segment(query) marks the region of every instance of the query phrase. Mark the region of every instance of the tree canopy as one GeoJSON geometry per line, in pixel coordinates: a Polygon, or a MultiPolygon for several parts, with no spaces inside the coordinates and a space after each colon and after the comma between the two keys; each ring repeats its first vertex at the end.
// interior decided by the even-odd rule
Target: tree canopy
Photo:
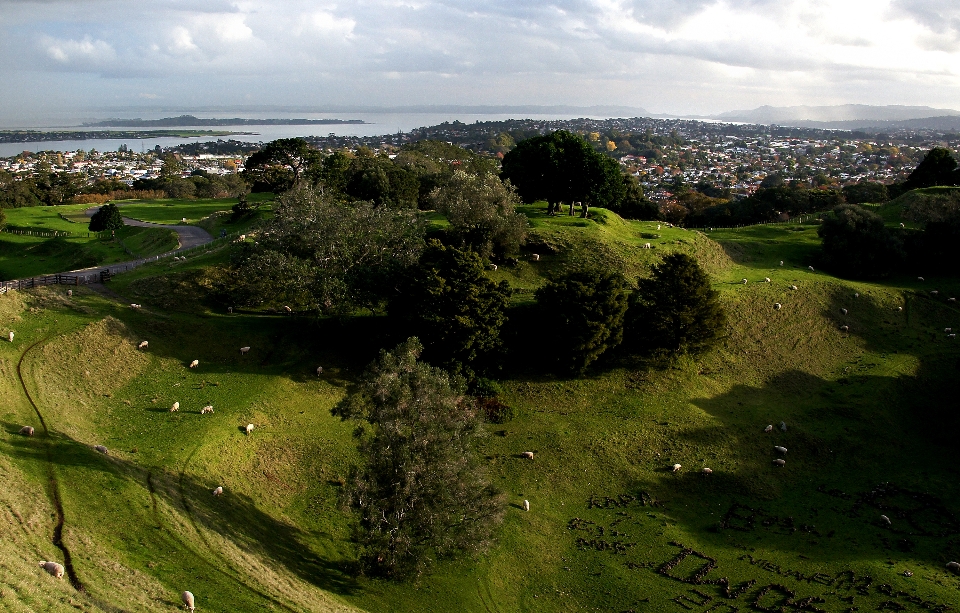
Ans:
{"type": "Polygon", "coordinates": [[[550,134],[531,138],[522,141],[512,150],[504,156],[502,164],[502,177],[515,185],[524,201],[547,200],[551,212],[557,210],[560,202],[582,201],[591,206],[616,207],[625,197],[625,182],[617,161],[596,151],[592,146],[579,136],[563,130],[559,130],[550,134]]]}
{"type": "Polygon", "coordinates": [[[493,530],[503,520],[505,499],[492,485],[479,458],[476,443],[483,434],[482,415],[466,392],[465,381],[418,360],[423,346],[413,337],[390,352],[382,352],[379,360],[368,369],[357,390],[333,409],[333,415],[361,422],[357,434],[363,465],[354,470],[345,488],[346,501],[357,517],[356,535],[362,567],[369,573],[402,580],[422,573],[435,559],[483,551],[491,543],[493,530]]]}
{"type": "Polygon", "coordinates": [[[96,232],[103,231],[111,231],[121,229],[124,225],[121,213],[116,205],[112,203],[108,203],[99,208],[97,212],[90,218],[89,229],[96,232]]]}
{"type": "Polygon", "coordinates": [[[268,188],[278,194],[297,185],[304,173],[311,166],[320,162],[320,152],[313,148],[302,138],[286,138],[272,141],[247,159],[245,165],[245,173],[253,184],[255,190],[268,188]]]}
{"type": "Polygon", "coordinates": [[[939,186],[958,185],[958,176],[956,172],[958,164],[951,151],[941,147],[931,149],[917,167],[910,175],[904,184],[904,188],[911,189],[939,186]]]}
{"type": "Polygon", "coordinates": [[[883,220],[879,215],[853,204],[845,204],[835,208],[832,215],[826,216],[817,231],[822,240],[823,267],[842,275],[863,278],[878,277],[888,275],[904,258],[902,241],[886,227],[883,220]]]}

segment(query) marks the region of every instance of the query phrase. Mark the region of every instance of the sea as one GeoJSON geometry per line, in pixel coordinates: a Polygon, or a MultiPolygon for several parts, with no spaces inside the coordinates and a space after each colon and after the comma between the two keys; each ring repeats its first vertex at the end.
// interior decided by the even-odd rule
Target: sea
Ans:
{"type": "MultiPolygon", "coordinates": [[[[112,128],[86,127],[81,124],[112,119],[159,119],[172,116],[191,115],[200,118],[287,119],[293,118],[318,119],[362,120],[362,124],[266,125],[249,125],[225,127],[181,127],[185,130],[235,130],[238,134],[227,136],[204,136],[196,138],[165,137],[161,138],[135,139],[129,138],[0,143],[0,157],[16,156],[25,151],[117,151],[123,144],[131,151],[146,151],[158,146],[165,148],[185,143],[214,141],[218,139],[251,142],[268,142],[276,139],[303,136],[374,136],[409,132],[414,129],[456,121],[468,123],[514,119],[555,120],[579,118],[585,115],[524,114],[416,113],[292,113],[276,112],[246,113],[224,112],[195,112],[178,110],[174,113],[150,113],[138,112],[114,113],[92,116],[57,117],[37,125],[8,126],[0,129],[27,129],[44,131],[83,130],[146,130],[155,128],[112,128]]],[[[604,119],[610,116],[590,116],[595,119],[604,119]]],[[[178,129],[164,126],[163,130],[178,129]]]]}

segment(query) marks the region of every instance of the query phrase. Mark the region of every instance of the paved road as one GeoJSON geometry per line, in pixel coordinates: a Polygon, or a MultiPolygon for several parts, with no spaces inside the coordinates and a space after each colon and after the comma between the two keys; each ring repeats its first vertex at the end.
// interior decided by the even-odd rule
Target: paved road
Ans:
{"type": "MultiPolygon", "coordinates": [[[[125,217],[123,217],[124,224],[129,226],[166,229],[174,231],[178,235],[179,243],[178,250],[191,248],[211,242],[214,238],[202,228],[194,226],[161,224],[150,222],[146,222],[125,217]]],[[[87,216],[92,216],[100,207],[92,207],[86,211],[87,216]]]]}

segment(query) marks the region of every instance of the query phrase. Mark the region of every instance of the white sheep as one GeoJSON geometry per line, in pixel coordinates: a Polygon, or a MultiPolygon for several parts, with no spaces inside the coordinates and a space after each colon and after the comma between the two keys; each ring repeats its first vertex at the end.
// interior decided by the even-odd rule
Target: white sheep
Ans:
{"type": "Polygon", "coordinates": [[[918,275],[917,280],[921,282],[925,281],[924,277],[918,275]]]}
{"type": "Polygon", "coordinates": [[[764,280],[765,283],[771,283],[771,279],[769,277],[765,277],[764,280]]]}
{"type": "Polygon", "coordinates": [[[175,401],[171,407],[169,412],[175,412],[179,411],[180,405],[179,401],[175,401]]]}
{"type": "Polygon", "coordinates": [[[231,314],[233,313],[233,307],[231,306],[232,307],[228,307],[228,313],[231,314]]]}
{"type": "Polygon", "coordinates": [[[68,290],[67,293],[69,297],[72,297],[73,295],[73,290],[68,290]]]}
{"type": "Polygon", "coordinates": [[[141,341],[138,345],[138,349],[140,350],[147,349],[149,344],[148,341],[144,340],[145,341],[141,341]]]}
{"type": "Polygon", "coordinates": [[[660,230],[661,229],[661,225],[659,223],[657,226],[657,230],[660,230]]]}
{"type": "Polygon", "coordinates": [[[950,297],[949,299],[948,297],[948,302],[956,302],[956,298],[954,297],[950,297]]]}
{"type": "Polygon", "coordinates": [[[893,524],[892,523],[888,516],[884,515],[880,515],[880,519],[883,524],[887,526],[891,526],[893,524]]]}
{"type": "Polygon", "coordinates": [[[779,467],[781,467],[785,466],[785,460],[779,458],[774,460],[773,459],[773,464],[779,467]]]}
{"type": "Polygon", "coordinates": [[[239,241],[243,241],[246,239],[246,235],[245,234],[241,234],[238,238],[239,241]]]}
{"type": "Polygon", "coordinates": [[[808,266],[808,268],[811,272],[815,271],[814,267],[812,266],[808,266]]]}
{"type": "Polygon", "coordinates": [[[140,309],[141,307],[141,305],[136,303],[131,303],[130,306],[131,308],[136,309],[140,309]]]}
{"type": "Polygon", "coordinates": [[[675,473],[680,471],[682,467],[681,464],[674,464],[672,467],[672,472],[674,472],[675,473]]]}
{"type": "Polygon", "coordinates": [[[946,568],[953,573],[960,574],[960,563],[955,561],[951,561],[946,564],[946,568]]]}
{"type": "Polygon", "coordinates": [[[780,310],[782,307],[783,306],[779,303],[775,303],[774,305],[774,309],[776,310],[780,310]]]}
{"type": "Polygon", "coordinates": [[[96,451],[102,454],[107,455],[108,451],[106,447],[102,445],[97,445],[93,447],[95,451],[96,451]]]}
{"type": "Polygon", "coordinates": [[[855,298],[859,298],[860,295],[859,292],[856,292],[854,295],[855,298]]]}
{"type": "Polygon", "coordinates": [[[39,561],[39,567],[42,568],[51,575],[58,579],[62,579],[65,571],[64,567],[58,563],[51,561],[39,561]]]}
{"type": "Polygon", "coordinates": [[[283,308],[286,313],[292,313],[292,308],[286,305],[283,308]]]}
{"type": "Polygon", "coordinates": [[[799,288],[795,285],[791,285],[790,288],[793,291],[797,291],[798,289],[799,288]]]}
{"type": "Polygon", "coordinates": [[[709,475],[713,473],[712,469],[710,468],[704,467],[701,472],[705,475],[709,475]]]}
{"type": "Polygon", "coordinates": [[[784,266],[784,261],[780,261],[779,264],[780,267],[784,266]]]}
{"type": "Polygon", "coordinates": [[[849,330],[849,326],[845,325],[844,325],[840,327],[840,330],[844,332],[848,332],[849,330]]]}
{"type": "Polygon", "coordinates": [[[899,224],[901,228],[905,228],[905,224],[903,222],[899,222],[901,223],[899,224]]]}
{"type": "Polygon", "coordinates": [[[899,312],[902,312],[903,311],[903,307],[902,306],[898,306],[896,310],[899,312]]]}
{"type": "Polygon", "coordinates": [[[248,423],[245,427],[245,434],[248,435],[253,431],[255,427],[253,423],[248,423]]]}
{"type": "Polygon", "coordinates": [[[240,350],[241,355],[245,354],[249,352],[251,348],[250,346],[245,346],[247,347],[241,347],[240,350]]]}
{"type": "Polygon", "coordinates": [[[644,243],[642,247],[643,249],[647,249],[648,250],[652,248],[651,245],[651,243],[647,242],[649,243],[644,243]]]}
{"type": "Polygon", "coordinates": [[[930,293],[935,296],[939,294],[938,290],[932,290],[930,293]]]}
{"type": "Polygon", "coordinates": [[[774,428],[773,425],[769,425],[764,428],[764,432],[767,433],[768,433],[772,432],[774,428]]]}
{"type": "Polygon", "coordinates": [[[780,426],[781,431],[786,432],[787,430],[787,426],[785,422],[781,421],[780,426]]]}
{"type": "Polygon", "coordinates": [[[26,436],[33,436],[35,431],[33,427],[31,426],[24,426],[19,430],[19,434],[26,436]]]}
{"type": "Polygon", "coordinates": [[[195,598],[193,594],[189,591],[184,591],[181,596],[181,599],[185,607],[192,613],[194,612],[195,608],[195,598]]]}
{"type": "Polygon", "coordinates": [[[194,368],[198,366],[199,364],[199,360],[195,359],[189,364],[189,368],[194,368]]]}
{"type": "Polygon", "coordinates": [[[322,366],[318,366],[316,370],[316,373],[318,377],[322,376],[323,374],[323,368],[322,366]]]}
{"type": "Polygon", "coordinates": [[[530,504],[528,500],[524,500],[523,505],[524,511],[529,512],[530,508],[530,504]]]}
{"type": "Polygon", "coordinates": [[[14,340],[15,335],[14,331],[10,331],[8,337],[10,342],[12,343],[14,340]]]}
{"type": "Polygon", "coordinates": [[[956,334],[954,333],[950,334],[948,336],[949,339],[954,339],[956,338],[956,334]]]}
{"type": "Polygon", "coordinates": [[[743,278],[741,282],[743,284],[747,284],[748,282],[749,281],[745,278],[743,278]]]}
{"type": "Polygon", "coordinates": [[[944,329],[945,334],[946,333],[948,333],[952,332],[952,328],[950,327],[948,327],[944,329]]]}
{"type": "Polygon", "coordinates": [[[211,405],[206,405],[208,406],[204,406],[201,410],[201,415],[210,413],[211,415],[214,411],[213,406],[211,405]]]}
{"type": "Polygon", "coordinates": [[[530,451],[525,451],[520,454],[521,458],[528,459],[534,459],[534,452],[530,451]]]}
{"type": "Polygon", "coordinates": [[[223,486],[219,486],[212,490],[212,494],[215,496],[221,496],[223,493],[223,486]]]}
{"type": "Polygon", "coordinates": [[[496,271],[498,270],[498,266],[495,264],[490,264],[490,269],[494,271],[496,271]]]}
{"type": "Polygon", "coordinates": [[[530,255],[532,256],[531,257],[532,261],[539,261],[540,257],[540,255],[535,253],[530,255]]]}
{"type": "Polygon", "coordinates": [[[780,446],[776,446],[775,445],[774,450],[782,455],[786,455],[788,450],[784,447],[780,446]]]}
{"type": "Polygon", "coordinates": [[[848,314],[848,310],[845,308],[840,309],[843,316],[844,314],[844,316],[848,314]]]}

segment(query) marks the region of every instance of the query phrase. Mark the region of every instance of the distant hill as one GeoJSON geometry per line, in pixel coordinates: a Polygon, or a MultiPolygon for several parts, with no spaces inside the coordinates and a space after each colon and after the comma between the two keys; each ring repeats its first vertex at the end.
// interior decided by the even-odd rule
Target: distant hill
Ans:
{"type": "Polygon", "coordinates": [[[329,125],[352,124],[365,124],[363,120],[317,119],[255,119],[233,118],[224,119],[208,118],[198,118],[192,115],[183,115],[176,117],[171,117],[153,120],[133,119],[112,119],[91,123],[85,123],[83,127],[133,127],[144,128],[167,127],[190,127],[268,125],[329,125]]]}
{"type": "Polygon", "coordinates": [[[751,110],[741,110],[722,113],[710,117],[717,120],[764,124],[774,124],[805,127],[817,127],[847,129],[879,125],[877,122],[898,122],[933,118],[960,117],[960,111],[949,109],[940,109],[924,106],[905,106],[899,105],[877,106],[853,104],[832,106],[800,106],[782,107],[764,106],[751,110]]]}

